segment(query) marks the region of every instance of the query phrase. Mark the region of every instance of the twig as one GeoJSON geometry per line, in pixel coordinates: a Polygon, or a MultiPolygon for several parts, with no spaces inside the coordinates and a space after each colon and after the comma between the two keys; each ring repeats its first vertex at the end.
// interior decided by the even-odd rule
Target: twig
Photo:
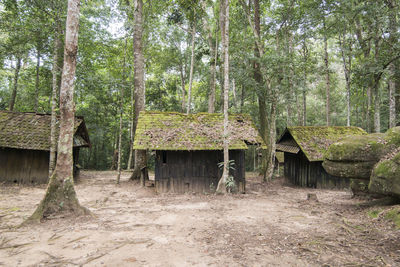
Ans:
{"type": "Polygon", "coordinates": [[[25,243],[12,245],[8,246],[0,247],[0,251],[2,249],[15,248],[27,245],[32,244],[31,242],[29,243],[25,243]]]}
{"type": "Polygon", "coordinates": [[[73,242],[78,241],[82,239],[87,237],[89,235],[86,235],[82,236],[78,238],[72,240],[66,243],[67,244],[69,244],[73,242]]]}

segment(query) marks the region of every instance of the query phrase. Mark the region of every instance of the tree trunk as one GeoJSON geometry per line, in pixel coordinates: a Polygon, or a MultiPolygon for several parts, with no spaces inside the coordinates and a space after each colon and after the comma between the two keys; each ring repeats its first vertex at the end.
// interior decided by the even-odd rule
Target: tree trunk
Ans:
{"type": "Polygon", "coordinates": [[[133,157],[133,151],[134,133],[134,123],[135,119],[134,108],[134,86],[131,86],[131,102],[130,123],[130,139],[129,154],[127,168],[127,170],[131,170],[133,157]]]}
{"type": "Polygon", "coordinates": [[[378,133],[381,131],[380,114],[380,95],[378,85],[376,85],[374,89],[375,98],[374,99],[374,132],[378,133]]]}
{"type": "MultiPolygon", "coordinates": [[[[210,86],[208,98],[208,113],[214,113],[215,111],[215,93],[216,67],[215,63],[216,59],[216,43],[214,47],[214,45],[211,26],[210,28],[207,18],[205,17],[207,16],[203,16],[203,22],[204,28],[207,33],[207,39],[210,50],[210,63],[209,61],[210,69],[210,86]]],[[[206,13],[206,2],[202,0],[202,8],[206,13]]]]}
{"type": "MultiPolygon", "coordinates": [[[[142,46],[143,26],[143,0],[135,0],[134,15],[135,24],[134,31],[134,75],[135,97],[135,118],[134,133],[136,130],[139,114],[139,113],[144,110],[145,104],[144,93],[145,95],[144,80],[144,59],[142,46]]],[[[132,175],[130,179],[132,180],[136,179],[140,179],[142,167],[143,169],[146,165],[146,151],[142,150],[135,150],[135,164],[134,169],[132,175]]]]}
{"type": "Polygon", "coordinates": [[[196,26],[195,22],[193,22],[192,31],[191,51],[191,60],[189,77],[189,81],[188,98],[187,108],[186,112],[188,115],[191,111],[191,103],[192,91],[193,79],[194,61],[195,58],[194,57],[195,42],[196,26]]]}
{"type": "MultiPolygon", "coordinates": [[[[389,79],[388,83],[389,95],[389,129],[396,126],[397,119],[400,119],[400,82],[399,78],[397,74],[400,74],[398,68],[399,64],[397,59],[397,61],[390,64],[389,69],[389,79]],[[395,117],[399,116],[398,118],[395,117]]],[[[388,6],[389,10],[389,28],[390,34],[389,41],[391,46],[394,47],[398,44],[398,35],[397,24],[398,26],[397,17],[397,9],[398,5],[396,5],[396,0],[390,0],[386,1],[388,6]]]]}
{"type": "Polygon", "coordinates": [[[275,165],[275,161],[276,141],[276,107],[277,103],[276,98],[277,97],[273,96],[271,102],[270,117],[269,132],[268,136],[269,138],[268,146],[269,144],[268,153],[268,162],[266,170],[265,181],[271,181],[273,176],[273,173],[275,165]]]}
{"type": "Polygon", "coordinates": [[[229,0],[222,0],[224,4],[220,6],[224,9],[223,13],[224,29],[221,33],[223,50],[224,62],[224,116],[224,137],[223,144],[224,164],[222,177],[219,181],[216,192],[221,193],[226,193],[227,189],[226,185],[229,175],[229,146],[228,111],[228,107],[229,75],[229,13],[229,0]]]}
{"type": "MultiPolygon", "coordinates": [[[[351,111],[350,98],[351,90],[350,69],[349,69],[351,65],[351,56],[349,56],[349,64],[347,64],[346,59],[344,48],[345,43],[345,39],[341,40],[341,36],[339,33],[339,45],[341,52],[342,61],[343,65],[345,78],[346,84],[346,125],[350,127],[351,122],[350,121],[351,111]]],[[[343,34],[343,37],[345,37],[345,34],[343,34]]]]}
{"type": "Polygon", "coordinates": [[[12,93],[11,98],[9,104],[9,111],[13,111],[16,99],[17,92],[18,88],[18,84],[19,74],[21,67],[21,63],[22,59],[21,56],[18,56],[17,59],[15,71],[14,76],[14,84],[12,93]]]}
{"type": "Polygon", "coordinates": [[[35,89],[35,104],[34,109],[36,113],[38,112],[39,98],[39,76],[40,64],[40,60],[41,54],[39,44],[37,44],[37,57],[36,72],[35,89]]]}
{"type": "Polygon", "coordinates": [[[123,66],[122,83],[120,87],[120,107],[119,114],[120,112],[119,131],[118,150],[117,171],[118,172],[117,177],[117,184],[121,183],[120,182],[121,170],[121,157],[122,152],[121,148],[122,142],[122,134],[123,114],[124,91],[126,84],[126,61],[127,39],[125,39],[124,55],[123,62],[123,66]]]}
{"type": "Polygon", "coordinates": [[[326,88],[326,125],[329,126],[330,126],[330,78],[329,63],[328,46],[328,42],[326,34],[326,29],[325,20],[324,23],[324,48],[324,56],[325,68],[326,88]]]}
{"type": "Polygon", "coordinates": [[[243,113],[244,102],[245,98],[245,91],[243,83],[241,86],[241,96],[240,109],[240,113],[243,113]]]}
{"type": "Polygon", "coordinates": [[[307,112],[306,113],[307,108],[306,99],[306,89],[304,88],[302,92],[302,101],[303,99],[302,104],[303,102],[302,109],[302,126],[306,126],[307,112]]]}
{"type": "MultiPolygon", "coordinates": [[[[389,99],[389,128],[392,128],[396,126],[396,114],[395,95],[395,83],[393,75],[391,78],[390,78],[388,83],[389,99]]],[[[395,71],[394,68],[394,64],[390,64],[392,65],[389,68],[389,70],[392,76],[394,73],[395,71]]]]}
{"type": "Polygon", "coordinates": [[[185,86],[186,86],[185,83],[184,66],[185,65],[181,62],[180,70],[181,86],[182,97],[181,108],[182,112],[185,112],[186,107],[185,98],[186,97],[185,94],[186,91],[185,86]]]}
{"type": "Polygon", "coordinates": [[[368,133],[372,132],[371,122],[371,118],[372,100],[372,90],[370,85],[368,85],[367,90],[367,97],[366,114],[366,125],[367,131],[368,133]]]}
{"type": "MultiPolygon", "coordinates": [[[[58,72],[59,74],[58,57],[59,51],[61,48],[62,44],[60,40],[60,28],[59,21],[56,21],[55,33],[54,38],[53,58],[52,73],[52,84],[51,107],[51,124],[50,145],[49,168],[49,178],[53,174],[56,164],[56,158],[57,138],[56,134],[57,130],[57,123],[56,125],[57,117],[57,109],[58,105],[57,96],[57,92],[59,91],[58,72]]],[[[58,20],[58,18],[55,19],[58,20]]]]}
{"type": "Polygon", "coordinates": [[[62,77],[60,100],[60,132],[58,146],[58,156],[56,169],[51,177],[44,197],[37,208],[28,221],[39,221],[43,218],[55,213],[67,212],[74,216],[78,215],[89,214],[88,210],[80,205],[75,192],[73,178],[73,141],[75,114],[74,95],[74,81],[76,66],[76,58],[78,47],[79,5],[79,0],[69,0],[66,27],[64,58],[64,65],[62,77]]]}
{"type": "MultiPolygon", "coordinates": [[[[302,126],[306,126],[306,114],[307,116],[306,107],[307,107],[306,104],[307,86],[307,69],[308,68],[304,67],[303,72],[303,81],[302,100],[302,126]]],[[[303,43],[303,56],[304,64],[306,65],[309,54],[306,43],[306,41],[304,38],[303,43]]]]}

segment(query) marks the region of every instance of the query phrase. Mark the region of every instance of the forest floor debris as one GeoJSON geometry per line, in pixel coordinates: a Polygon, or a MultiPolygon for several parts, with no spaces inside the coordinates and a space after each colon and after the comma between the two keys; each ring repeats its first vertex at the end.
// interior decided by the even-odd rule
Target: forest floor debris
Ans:
{"type": "Polygon", "coordinates": [[[45,191],[45,186],[0,185],[0,266],[197,266],[400,266],[400,231],[391,220],[386,220],[384,215],[392,209],[388,206],[378,205],[362,205],[366,199],[352,197],[351,192],[300,188],[288,185],[282,178],[268,184],[260,183],[258,177],[250,174],[247,180],[247,193],[227,196],[204,194],[155,194],[153,188],[141,188],[138,182],[128,182],[130,173],[124,172],[119,186],[115,184],[116,172],[81,171],[81,180],[75,186],[81,204],[91,210],[97,217],[56,218],[37,225],[15,228],[34,211],[45,191]],[[319,201],[307,201],[308,194],[315,194],[319,201]]]}

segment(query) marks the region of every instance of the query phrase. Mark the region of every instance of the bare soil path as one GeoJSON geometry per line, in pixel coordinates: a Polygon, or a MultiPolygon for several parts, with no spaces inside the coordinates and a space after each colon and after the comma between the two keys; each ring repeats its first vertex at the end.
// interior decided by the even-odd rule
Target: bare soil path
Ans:
{"type": "Polygon", "coordinates": [[[351,198],[350,192],[298,188],[287,186],[281,178],[269,184],[258,183],[256,177],[249,177],[247,187],[247,194],[222,196],[197,194],[171,195],[156,195],[152,188],[141,188],[138,183],[128,181],[129,173],[124,173],[120,186],[115,184],[116,172],[83,171],[76,188],[80,202],[95,214],[97,218],[53,218],[39,225],[14,228],[32,213],[44,194],[45,186],[34,186],[0,185],[0,266],[231,266],[400,266],[400,232],[389,222],[380,218],[371,218],[367,212],[383,208],[358,205],[366,200],[351,198]],[[307,193],[315,193],[319,201],[307,201],[307,193]]]}

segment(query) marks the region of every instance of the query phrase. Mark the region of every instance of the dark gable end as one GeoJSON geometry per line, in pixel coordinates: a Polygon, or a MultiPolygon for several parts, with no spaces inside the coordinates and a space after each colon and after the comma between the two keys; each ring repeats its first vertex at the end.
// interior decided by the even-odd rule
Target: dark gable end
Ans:
{"type": "MultiPolygon", "coordinates": [[[[32,150],[49,151],[50,148],[51,114],[42,114],[18,112],[0,111],[0,148],[10,148],[32,150]]],[[[91,147],[90,141],[83,117],[76,116],[75,123],[74,147],[91,147]]],[[[56,135],[58,138],[58,129],[56,135]]]]}

